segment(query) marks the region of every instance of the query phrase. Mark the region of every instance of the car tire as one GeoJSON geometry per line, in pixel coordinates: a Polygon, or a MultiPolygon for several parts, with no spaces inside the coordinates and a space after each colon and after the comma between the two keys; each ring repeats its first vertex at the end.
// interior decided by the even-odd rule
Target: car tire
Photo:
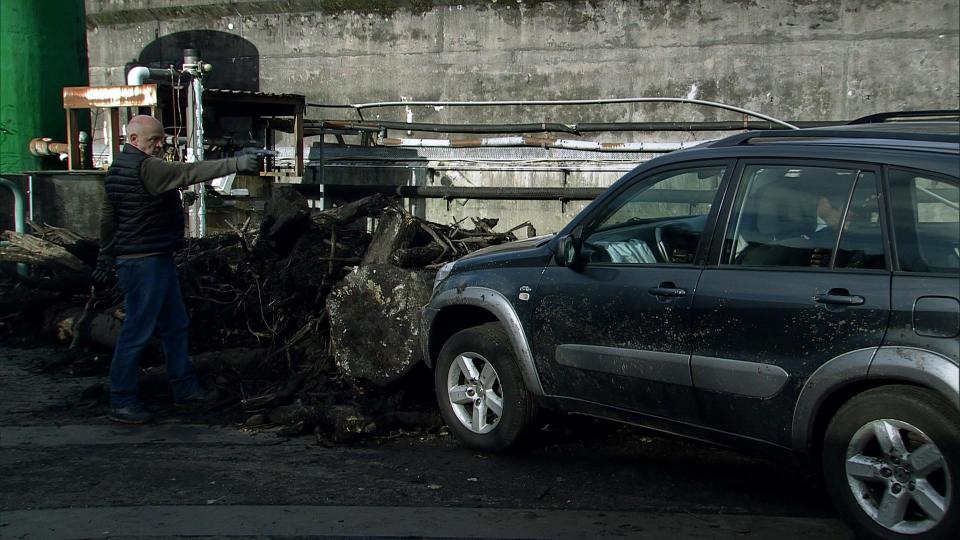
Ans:
{"type": "Polygon", "coordinates": [[[833,502],[860,537],[890,540],[908,538],[918,540],[957,538],[960,533],[960,414],[933,391],[910,386],[892,385],[866,391],[845,403],[830,421],[824,436],[821,455],[825,485],[833,502]]]}
{"type": "Polygon", "coordinates": [[[465,447],[486,451],[495,451],[507,448],[519,438],[536,415],[536,406],[530,393],[525,386],[508,337],[499,323],[490,323],[460,331],[450,337],[441,349],[435,372],[435,389],[441,413],[449,429],[465,447]]]}

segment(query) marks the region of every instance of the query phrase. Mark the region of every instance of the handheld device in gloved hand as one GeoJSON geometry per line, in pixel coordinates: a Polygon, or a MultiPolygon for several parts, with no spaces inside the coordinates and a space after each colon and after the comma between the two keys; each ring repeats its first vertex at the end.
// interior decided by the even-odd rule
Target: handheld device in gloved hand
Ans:
{"type": "Polygon", "coordinates": [[[112,256],[101,254],[98,258],[97,263],[91,275],[91,278],[95,287],[107,287],[112,286],[116,279],[114,259],[112,256]]]}
{"type": "Polygon", "coordinates": [[[238,172],[243,173],[256,173],[260,171],[261,160],[265,157],[275,157],[277,152],[258,148],[249,147],[241,150],[237,159],[237,164],[238,172]]]}
{"type": "Polygon", "coordinates": [[[276,151],[255,147],[244,147],[239,151],[237,155],[254,155],[259,158],[270,157],[276,157],[277,153],[276,151]]]}
{"type": "Polygon", "coordinates": [[[251,173],[258,173],[260,170],[260,158],[253,154],[247,154],[237,157],[237,169],[238,173],[248,174],[251,173]]]}

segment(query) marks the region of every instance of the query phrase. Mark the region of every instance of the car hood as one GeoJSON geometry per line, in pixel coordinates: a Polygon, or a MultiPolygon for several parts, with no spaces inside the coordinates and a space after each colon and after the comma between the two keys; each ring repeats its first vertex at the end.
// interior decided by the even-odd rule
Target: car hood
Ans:
{"type": "Polygon", "coordinates": [[[468,260],[484,256],[496,254],[503,254],[522,250],[540,246],[550,241],[556,234],[547,234],[507,243],[490,246],[473,252],[460,258],[459,260],[468,260]]]}

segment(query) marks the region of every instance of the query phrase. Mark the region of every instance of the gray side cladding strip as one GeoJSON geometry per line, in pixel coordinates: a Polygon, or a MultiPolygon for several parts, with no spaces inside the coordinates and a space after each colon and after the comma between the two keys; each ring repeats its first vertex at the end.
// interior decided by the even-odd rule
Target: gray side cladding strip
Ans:
{"type": "Polygon", "coordinates": [[[579,369],[608,373],[686,386],[692,386],[689,365],[690,355],[681,354],[576,344],[562,344],[556,348],[556,362],[562,365],[579,369]]]}
{"type": "Polygon", "coordinates": [[[789,374],[778,366],[766,364],[720,358],[699,356],[693,355],[691,362],[691,368],[694,384],[699,389],[758,398],[771,398],[779,392],[789,379],[789,374]]]}

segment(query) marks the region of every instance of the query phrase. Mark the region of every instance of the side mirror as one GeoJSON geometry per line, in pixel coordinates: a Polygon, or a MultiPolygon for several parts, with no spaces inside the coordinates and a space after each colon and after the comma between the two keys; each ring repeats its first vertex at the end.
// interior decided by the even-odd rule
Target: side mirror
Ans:
{"type": "Polygon", "coordinates": [[[580,262],[580,243],[576,233],[564,236],[559,239],[556,245],[554,256],[556,263],[560,266],[568,267],[576,270],[581,266],[580,262]]]}

